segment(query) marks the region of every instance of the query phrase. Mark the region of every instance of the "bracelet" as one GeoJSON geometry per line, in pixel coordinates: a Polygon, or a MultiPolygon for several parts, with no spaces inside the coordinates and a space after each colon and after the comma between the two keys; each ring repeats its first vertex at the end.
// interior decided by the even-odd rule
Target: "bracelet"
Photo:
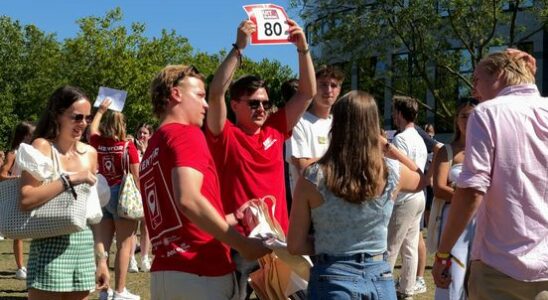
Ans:
{"type": "Polygon", "coordinates": [[[236,51],[238,56],[238,58],[242,59],[241,58],[242,56],[242,52],[241,49],[236,45],[238,44],[233,43],[232,46],[236,51]]]}
{"type": "Polygon", "coordinates": [[[233,43],[232,46],[235,51],[236,51],[238,59],[239,59],[239,66],[241,67],[243,63],[242,56],[242,50],[238,47],[236,43],[233,43]]]}
{"type": "Polygon", "coordinates": [[[307,48],[300,50],[302,49],[297,48],[297,52],[304,55],[308,53],[309,53],[310,49],[308,46],[307,48]]]}
{"type": "Polygon", "coordinates": [[[68,190],[71,186],[69,182],[69,179],[68,179],[66,174],[62,174],[61,173],[60,178],[63,184],[64,190],[68,190]]]}
{"type": "Polygon", "coordinates": [[[435,262],[448,267],[451,265],[451,261],[452,255],[449,253],[444,253],[436,252],[435,257],[435,262]]]}
{"type": "Polygon", "coordinates": [[[450,253],[436,252],[435,256],[438,258],[443,259],[447,259],[451,257],[452,255],[450,253]]]}
{"type": "Polygon", "coordinates": [[[100,252],[101,251],[97,251],[96,250],[95,255],[96,260],[107,259],[109,255],[110,254],[106,251],[100,252]]]}

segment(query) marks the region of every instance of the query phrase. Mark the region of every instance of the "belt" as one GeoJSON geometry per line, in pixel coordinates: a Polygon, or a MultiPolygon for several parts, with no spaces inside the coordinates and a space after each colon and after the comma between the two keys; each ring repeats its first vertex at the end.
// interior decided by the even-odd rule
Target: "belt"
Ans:
{"type": "Polygon", "coordinates": [[[313,263],[324,263],[338,261],[351,261],[360,263],[363,262],[370,262],[387,261],[387,252],[380,254],[376,255],[372,255],[367,253],[359,253],[348,255],[339,255],[319,254],[312,257],[313,263]]]}

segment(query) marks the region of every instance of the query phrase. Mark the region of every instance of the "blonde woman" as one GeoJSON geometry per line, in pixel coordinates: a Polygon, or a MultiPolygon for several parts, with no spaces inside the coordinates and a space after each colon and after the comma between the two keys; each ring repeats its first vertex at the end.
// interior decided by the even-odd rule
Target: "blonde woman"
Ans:
{"type": "MultiPolygon", "coordinates": [[[[133,143],[126,141],[126,125],[124,116],[121,112],[107,111],[111,103],[111,99],[105,99],[100,105],[90,126],[90,144],[96,148],[98,153],[98,165],[99,173],[105,177],[111,189],[111,197],[109,202],[103,209],[103,217],[97,228],[98,240],[107,250],[109,250],[115,233],[117,250],[114,263],[115,269],[115,284],[112,299],[120,299],[137,300],[141,298],[129,292],[126,287],[128,268],[131,252],[133,235],[136,229],[137,221],[121,218],[117,212],[120,185],[126,167],[121,164],[126,151],[129,157],[129,169],[125,172],[131,172],[138,186],[139,172],[139,159],[137,151],[133,143]]],[[[103,292],[101,298],[109,298],[108,292],[103,292]]]]}

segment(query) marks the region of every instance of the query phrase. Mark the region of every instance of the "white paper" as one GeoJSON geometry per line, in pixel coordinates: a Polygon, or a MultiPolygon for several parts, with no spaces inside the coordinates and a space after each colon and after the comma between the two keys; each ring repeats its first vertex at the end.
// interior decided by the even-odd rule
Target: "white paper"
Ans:
{"type": "Polygon", "coordinates": [[[127,91],[114,89],[106,87],[100,87],[98,95],[93,107],[99,107],[100,104],[107,98],[111,99],[112,103],[110,104],[109,109],[120,112],[122,111],[124,106],[127,95],[127,91]]]}
{"type": "Polygon", "coordinates": [[[249,18],[257,27],[257,31],[251,35],[251,44],[256,45],[288,44],[290,44],[288,31],[289,27],[287,23],[288,17],[283,7],[272,4],[253,4],[243,6],[249,18]]]}

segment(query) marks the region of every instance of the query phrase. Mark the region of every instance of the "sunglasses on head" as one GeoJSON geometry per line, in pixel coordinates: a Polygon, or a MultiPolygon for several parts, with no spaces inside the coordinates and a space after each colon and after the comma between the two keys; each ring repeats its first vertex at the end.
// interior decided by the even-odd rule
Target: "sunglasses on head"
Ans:
{"type": "Polygon", "coordinates": [[[258,109],[261,104],[264,110],[270,110],[268,109],[272,108],[272,103],[268,100],[264,100],[251,99],[247,100],[247,102],[248,106],[252,109],[258,109]]]}
{"type": "Polygon", "coordinates": [[[76,114],[72,114],[70,118],[74,121],[77,122],[82,122],[85,118],[86,123],[91,123],[93,119],[93,117],[92,115],[76,114]]]}
{"type": "Polygon", "coordinates": [[[180,82],[183,79],[187,76],[192,73],[196,74],[200,74],[199,70],[195,67],[196,66],[191,65],[189,66],[188,66],[180,72],[180,73],[176,78],[173,83],[173,87],[177,86],[180,82]]]}

